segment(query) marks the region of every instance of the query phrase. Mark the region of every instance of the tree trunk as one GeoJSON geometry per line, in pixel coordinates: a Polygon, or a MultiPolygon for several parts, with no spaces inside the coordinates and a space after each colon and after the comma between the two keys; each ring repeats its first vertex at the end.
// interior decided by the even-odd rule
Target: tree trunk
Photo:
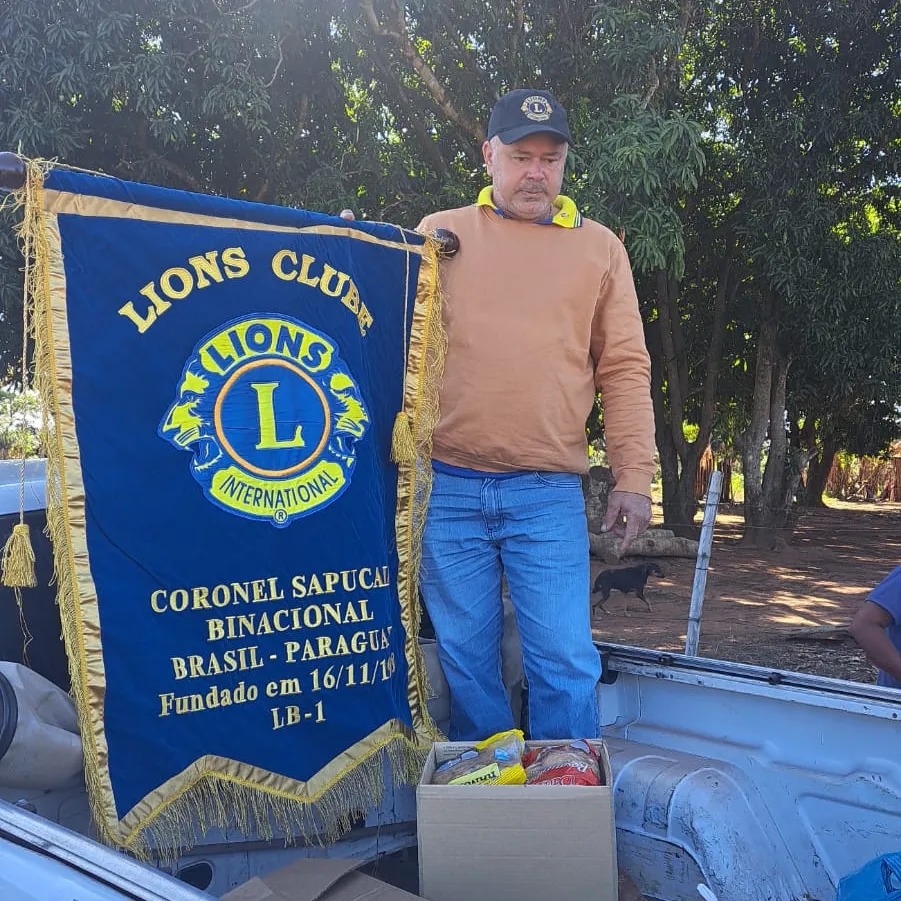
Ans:
{"type": "Polygon", "coordinates": [[[610,468],[599,466],[591,467],[587,476],[583,478],[583,489],[586,505],[586,516],[589,533],[600,533],[607,509],[610,490],[613,485],[613,477],[610,468]]]}
{"type": "Polygon", "coordinates": [[[676,534],[686,537],[697,537],[697,528],[694,524],[694,519],[698,509],[698,504],[695,494],[695,487],[694,478],[690,470],[684,467],[680,476],[671,475],[669,479],[663,483],[663,504],[664,528],[671,530],[676,534]]]}
{"type": "Polygon", "coordinates": [[[688,444],[686,456],[682,463],[681,471],[677,482],[672,493],[671,507],[672,513],[671,519],[667,520],[667,527],[672,529],[678,535],[694,538],[698,538],[698,527],[693,523],[698,510],[698,501],[696,493],[696,477],[700,454],[700,440],[688,444]]]}
{"type": "Polygon", "coordinates": [[[805,506],[812,507],[825,507],[823,497],[837,451],[834,443],[830,440],[826,440],[818,455],[811,460],[808,470],[805,498],[805,506]]]}
{"type": "Polygon", "coordinates": [[[714,420],[717,388],[728,307],[738,289],[732,262],[734,248],[729,245],[721,261],[714,305],[714,316],[706,359],[700,411],[698,436],[694,442],[685,441],[683,423],[686,413],[686,400],[692,389],[689,383],[687,355],[678,301],[679,283],[662,270],[658,271],[656,282],[658,325],[652,362],[652,394],[654,402],[657,441],[662,472],[664,524],[679,534],[694,537],[698,533],[693,521],[698,511],[695,484],[698,461],[709,442],[714,420]]]}
{"type": "Polygon", "coordinates": [[[769,423],[769,446],[762,484],[763,500],[767,507],[775,512],[782,496],[788,456],[788,432],[786,426],[786,398],[787,376],[791,361],[777,351],[773,355],[773,366],[770,396],[769,423]]]}
{"type": "Polygon", "coordinates": [[[824,507],[823,495],[837,451],[834,436],[830,433],[825,437],[819,438],[822,426],[813,416],[808,415],[802,427],[798,429],[798,453],[804,456],[808,462],[805,480],[802,473],[802,488],[798,493],[798,502],[800,506],[811,507],[824,507]]]}
{"type": "Polygon", "coordinates": [[[691,528],[697,506],[694,491],[694,476],[697,460],[695,449],[684,437],[683,422],[687,384],[687,362],[678,304],[678,283],[663,270],[657,272],[657,302],[661,359],[655,360],[652,375],[658,448],[660,455],[663,490],[663,510],[665,527],[680,531],[691,528]],[[687,484],[690,489],[686,495],[687,484]]]}
{"type": "Polygon", "coordinates": [[[664,526],[669,528],[681,522],[680,504],[678,494],[679,472],[679,457],[671,432],[665,394],[663,370],[658,354],[654,353],[652,357],[652,398],[654,409],[656,442],[660,460],[663,497],[662,501],[664,526]]]}
{"type": "MultiPolygon", "coordinates": [[[[774,353],[772,361],[770,393],[769,420],[770,443],[760,489],[749,512],[746,494],[745,529],[741,543],[762,549],[779,550],[785,546],[785,540],[792,527],[792,511],[795,495],[807,462],[807,456],[803,452],[789,448],[785,423],[786,383],[791,360],[774,353]]],[[[757,473],[760,467],[760,460],[758,456],[757,473]]]]}
{"type": "Polygon", "coordinates": [[[764,516],[762,480],[762,461],[763,447],[769,423],[770,400],[776,327],[775,320],[770,316],[764,319],[758,342],[754,387],[752,401],[751,420],[747,429],[740,437],[740,442],[744,479],[744,507],[745,529],[743,541],[754,545],[754,537],[764,525],[764,516]]]}
{"type": "Polygon", "coordinates": [[[751,421],[747,430],[740,438],[745,484],[745,523],[742,544],[768,550],[779,549],[785,545],[784,534],[788,525],[792,502],[803,467],[789,466],[785,411],[786,382],[791,360],[778,352],[778,325],[774,298],[767,298],[758,345],[751,421]],[[765,469],[762,465],[763,447],[769,433],[770,442],[765,469]]]}
{"type": "Polygon", "coordinates": [[[733,469],[732,460],[729,458],[725,458],[716,466],[723,474],[722,490],[720,504],[729,504],[733,503],[732,479],[733,469]]]}
{"type": "Polygon", "coordinates": [[[679,484],[679,465],[678,456],[671,442],[664,439],[658,446],[661,470],[663,500],[662,502],[664,525],[667,529],[681,522],[680,515],[680,504],[678,488],[679,484]]]}

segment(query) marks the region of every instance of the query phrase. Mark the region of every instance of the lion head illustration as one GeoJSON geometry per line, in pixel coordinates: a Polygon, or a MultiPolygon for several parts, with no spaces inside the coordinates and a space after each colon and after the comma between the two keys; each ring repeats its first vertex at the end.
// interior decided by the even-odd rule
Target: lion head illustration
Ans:
{"type": "Polygon", "coordinates": [[[355,458],[354,444],[366,434],[370,420],[356,384],[347,374],[339,371],[333,374],[329,381],[329,392],[335,403],[330,405],[334,419],[333,436],[330,447],[335,453],[350,462],[355,458]]]}
{"type": "Polygon", "coordinates": [[[222,456],[222,449],[216,437],[212,424],[212,414],[215,398],[210,391],[210,379],[203,371],[197,359],[193,358],[186,367],[177,390],[177,396],[160,423],[159,434],[179,449],[192,451],[191,468],[196,477],[202,478],[204,472],[217,464],[222,456]]]}

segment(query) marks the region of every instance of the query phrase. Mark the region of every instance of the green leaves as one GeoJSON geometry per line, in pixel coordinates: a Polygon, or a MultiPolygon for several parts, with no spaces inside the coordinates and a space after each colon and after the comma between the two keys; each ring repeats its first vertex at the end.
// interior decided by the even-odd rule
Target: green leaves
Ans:
{"type": "MultiPolygon", "coordinates": [[[[531,0],[503,5],[479,0],[372,2],[377,30],[364,18],[362,3],[341,0],[17,0],[0,8],[0,146],[134,179],[250,199],[381,218],[413,226],[431,209],[470,203],[487,180],[473,133],[463,121],[484,122],[497,94],[514,86],[550,87],[568,108],[576,140],[564,187],[586,213],[624,236],[659,362],[658,271],[673,283],[673,335],[684,404],[668,409],[669,376],[657,388],[666,415],[697,421],[710,374],[708,355],[724,259],[730,260],[716,401],[730,423],[744,423],[751,405],[757,341],[766,302],[775,304],[780,344],[796,357],[789,374],[789,404],[799,416],[819,397],[888,398],[897,388],[898,232],[901,222],[897,162],[901,150],[900,21],[894,8],[862,0],[837,3],[667,0],[531,0]]],[[[0,316],[9,343],[0,345],[0,371],[15,354],[15,311],[20,301],[20,267],[6,226],[0,237],[0,316]]]]}
{"type": "Polygon", "coordinates": [[[624,95],[615,99],[608,110],[591,114],[584,109],[580,132],[583,136],[580,153],[586,172],[579,184],[579,196],[587,210],[615,228],[623,228],[633,267],[640,273],[649,273],[657,269],[667,269],[680,278],[684,272],[684,239],[681,209],[687,195],[697,189],[705,161],[700,126],[682,114],[673,111],[664,113],[646,107],[633,95],[624,95]]]}

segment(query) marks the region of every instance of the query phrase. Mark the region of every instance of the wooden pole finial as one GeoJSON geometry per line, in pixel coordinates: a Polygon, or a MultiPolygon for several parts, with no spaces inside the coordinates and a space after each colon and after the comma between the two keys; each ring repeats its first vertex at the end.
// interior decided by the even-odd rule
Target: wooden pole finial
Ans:
{"type": "Polygon", "coordinates": [[[460,240],[456,233],[444,228],[438,228],[435,232],[435,236],[441,244],[439,255],[443,258],[449,258],[455,255],[460,249],[460,240]]]}
{"type": "Polygon", "coordinates": [[[26,168],[24,160],[13,152],[0,152],[0,190],[5,191],[21,190],[24,186],[26,181],[26,168]]]}

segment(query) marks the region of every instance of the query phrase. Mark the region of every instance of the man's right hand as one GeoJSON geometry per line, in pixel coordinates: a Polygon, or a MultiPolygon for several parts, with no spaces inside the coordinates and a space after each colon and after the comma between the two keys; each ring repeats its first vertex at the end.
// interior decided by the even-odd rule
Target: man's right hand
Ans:
{"type": "Polygon", "coordinates": [[[347,221],[354,221],[355,217],[354,213],[349,209],[345,209],[340,212],[339,217],[347,221]]]}
{"type": "Polygon", "coordinates": [[[636,493],[614,490],[609,493],[607,512],[601,527],[602,533],[611,532],[622,540],[616,551],[619,557],[625,556],[635,538],[646,530],[651,519],[652,507],[650,498],[636,493]]]}

